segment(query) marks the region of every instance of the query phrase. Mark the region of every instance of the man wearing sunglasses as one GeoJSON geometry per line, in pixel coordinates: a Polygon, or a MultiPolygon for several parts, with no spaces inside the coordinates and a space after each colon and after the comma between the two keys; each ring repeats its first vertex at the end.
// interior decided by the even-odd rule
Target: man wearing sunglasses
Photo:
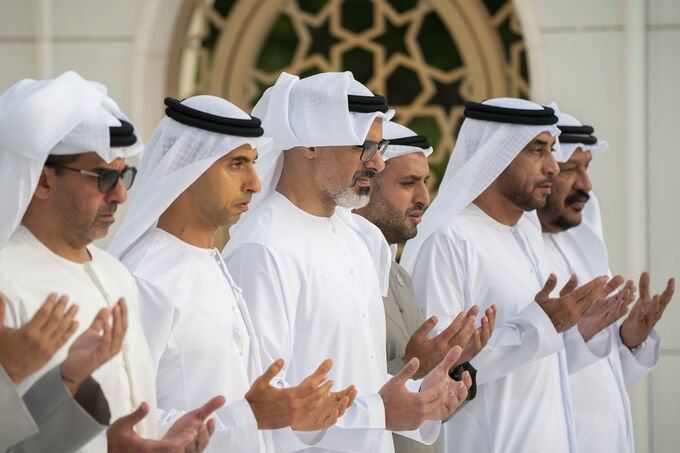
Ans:
{"type": "Polygon", "coordinates": [[[249,211],[230,230],[231,238],[223,252],[228,267],[248,302],[256,333],[261,340],[264,364],[282,356],[288,366],[283,369],[283,378],[295,383],[311,372],[323,358],[330,357],[335,365],[328,375],[341,388],[354,384],[359,394],[354,404],[329,432],[325,439],[340,438],[342,444],[312,451],[364,451],[393,452],[390,431],[399,431],[422,442],[431,443],[437,438],[441,419],[453,412],[467,395],[467,385],[450,380],[447,371],[460,356],[460,348],[454,348],[441,363],[420,382],[410,380],[419,367],[414,357],[395,378],[388,374],[385,352],[385,319],[381,296],[386,289],[390,260],[389,247],[380,231],[366,220],[349,212],[368,204],[373,176],[384,169],[382,154],[387,144],[382,138],[382,123],[393,115],[382,96],[376,96],[346,72],[320,74],[303,79],[284,73],[255,106],[253,115],[262,119],[265,134],[273,137],[273,151],[260,156],[255,166],[261,181],[261,192],[252,196],[249,211]]]}
{"type": "MultiPolygon", "coordinates": [[[[155,375],[150,354],[140,323],[134,281],[123,265],[110,255],[90,243],[107,234],[117,207],[127,199],[126,187],[133,183],[134,170],[125,167],[125,159],[141,151],[142,145],[134,128],[112,99],[106,96],[106,88],[102,85],[86,81],[74,72],[67,72],[56,79],[47,81],[21,80],[0,97],[0,148],[3,178],[14,178],[16,184],[8,187],[0,205],[0,244],[5,244],[0,250],[0,288],[7,301],[6,326],[17,328],[32,319],[48,293],[57,292],[68,295],[80,308],[75,319],[80,324],[77,333],[60,348],[43,368],[21,382],[17,390],[23,392],[48,371],[64,361],[73,340],[88,327],[102,309],[109,309],[116,315],[125,314],[127,330],[119,352],[91,375],[99,383],[109,405],[112,419],[118,419],[108,431],[96,437],[79,451],[158,451],[163,448],[201,450],[208,442],[212,428],[203,422],[209,413],[224,402],[223,398],[215,398],[200,410],[180,418],[160,441],[154,440],[168,427],[160,425],[156,406],[155,375]]],[[[62,373],[65,381],[73,376],[62,373]]]]}

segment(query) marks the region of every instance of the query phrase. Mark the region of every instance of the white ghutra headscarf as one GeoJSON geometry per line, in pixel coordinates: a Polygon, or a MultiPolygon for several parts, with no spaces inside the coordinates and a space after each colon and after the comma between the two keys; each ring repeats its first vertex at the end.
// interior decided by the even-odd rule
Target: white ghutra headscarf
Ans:
{"type": "Polygon", "coordinates": [[[428,141],[426,136],[417,134],[410,129],[392,121],[390,121],[383,124],[383,139],[391,141],[382,157],[386,161],[393,158],[416,152],[423,153],[426,158],[432,154],[433,150],[428,141]]]}
{"type": "MultiPolygon", "coordinates": [[[[166,110],[168,114],[157,126],[146,148],[137,177],[137,183],[125,218],[119,230],[109,246],[108,251],[121,259],[127,250],[149,229],[155,227],[161,214],[170,206],[172,202],[206,171],[217,160],[240,146],[247,144],[258,151],[258,160],[266,157],[271,149],[271,139],[263,136],[241,136],[208,130],[182,123],[170,117],[172,113],[166,110]]],[[[250,116],[226,100],[215,96],[202,95],[185,99],[180,104],[194,110],[220,120],[252,121],[250,116]]]]}
{"type": "MultiPolygon", "coordinates": [[[[593,275],[609,275],[608,254],[604,240],[600,209],[598,200],[591,190],[590,196],[581,213],[581,224],[565,231],[565,234],[573,236],[575,242],[581,249],[585,256],[593,275]]],[[[608,142],[597,139],[591,133],[581,134],[569,134],[570,128],[585,127],[582,123],[574,117],[559,110],[555,101],[548,106],[554,109],[559,120],[557,124],[560,129],[566,127],[559,139],[567,142],[560,142],[561,155],[558,161],[563,162],[568,161],[572,154],[579,148],[584,151],[590,151],[593,158],[608,148],[608,142]],[[584,143],[577,141],[580,135],[588,143],[584,143]],[[595,143],[591,142],[596,139],[595,143]]]]}
{"type": "Polygon", "coordinates": [[[7,241],[20,223],[36,189],[43,166],[49,155],[80,154],[95,151],[107,164],[117,158],[125,158],[141,152],[143,145],[136,130],[132,128],[132,146],[111,146],[112,128],[119,128],[129,121],[113,100],[106,96],[106,87],[100,83],[86,81],[75,72],[69,71],[52,80],[23,79],[12,86],[0,96],[0,190],[3,194],[0,200],[0,248],[7,241]]]}

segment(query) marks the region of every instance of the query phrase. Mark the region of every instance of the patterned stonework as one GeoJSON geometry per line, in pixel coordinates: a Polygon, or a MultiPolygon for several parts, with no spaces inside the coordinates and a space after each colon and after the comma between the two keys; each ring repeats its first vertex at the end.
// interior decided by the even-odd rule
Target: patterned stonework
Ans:
{"type": "Polygon", "coordinates": [[[377,93],[386,95],[389,103],[396,111],[396,120],[429,137],[436,148],[431,160],[432,173],[431,183],[434,190],[444,170],[461,122],[464,101],[503,96],[529,97],[524,45],[520,27],[511,0],[255,0],[185,0],[177,20],[171,56],[167,90],[170,95],[184,97],[199,93],[221,95],[248,111],[265,88],[273,84],[281,71],[307,76],[317,72],[351,70],[357,79],[377,93]]]}

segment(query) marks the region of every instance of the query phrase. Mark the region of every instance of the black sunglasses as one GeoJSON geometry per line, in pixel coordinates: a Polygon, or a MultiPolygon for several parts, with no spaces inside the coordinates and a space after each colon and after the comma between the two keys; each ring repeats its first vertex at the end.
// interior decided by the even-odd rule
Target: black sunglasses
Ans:
{"type": "Polygon", "coordinates": [[[378,150],[382,156],[389,145],[389,140],[381,140],[380,142],[370,141],[366,141],[361,145],[362,151],[359,159],[363,162],[367,162],[371,160],[375,155],[378,150]]]}
{"type": "Polygon", "coordinates": [[[80,173],[89,176],[94,177],[98,179],[98,191],[105,194],[112,191],[116,186],[119,179],[121,179],[126,190],[129,190],[133,185],[137,171],[135,167],[129,166],[125,166],[122,171],[112,169],[108,169],[97,172],[78,169],[47,162],[45,165],[52,168],[56,168],[68,170],[80,173]]]}

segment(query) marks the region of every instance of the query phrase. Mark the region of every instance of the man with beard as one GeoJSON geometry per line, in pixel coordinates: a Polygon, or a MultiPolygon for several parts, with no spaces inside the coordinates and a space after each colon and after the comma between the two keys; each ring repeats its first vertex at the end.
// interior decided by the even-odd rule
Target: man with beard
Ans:
{"type": "MultiPolygon", "coordinates": [[[[194,451],[203,449],[209,440],[213,422],[204,423],[208,415],[223,403],[223,397],[216,397],[202,407],[179,418],[169,429],[165,419],[161,421],[156,409],[155,377],[149,352],[139,320],[136,289],[132,278],[120,261],[90,243],[107,234],[119,204],[125,202],[128,191],[134,180],[136,169],[126,165],[125,159],[141,151],[141,142],[135,128],[106,92],[104,85],[86,81],[74,72],[68,72],[53,80],[41,81],[26,79],[15,84],[0,97],[0,150],[3,154],[2,178],[12,179],[16,183],[3,195],[0,240],[10,239],[0,248],[0,288],[7,301],[6,325],[16,328],[28,322],[38,310],[47,295],[55,291],[69,296],[79,307],[75,320],[79,322],[78,334],[87,329],[103,308],[111,311],[114,317],[127,320],[127,329],[120,351],[92,374],[107,399],[114,422],[105,435],[99,435],[83,447],[81,451],[194,451]],[[168,431],[162,439],[156,440],[161,432],[168,431]]],[[[68,340],[44,367],[24,380],[17,388],[22,393],[47,372],[66,359],[74,340],[68,340]]],[[[61,370],[67,380],[79,383],[80,377],[61,370]]]]}
{"type": "Polygon", "coordinates": [[[273,136],[274,152],[260,157],[256,166],[262,185],[261,193],[253,197],[250,212],[230,230],[231,238],[223,252],[228,268],[243,291],[263,348],[263,361],[282,356],[288,365],[284,369],[285,380],[296,381],[313,370],[320,358],[330,357],[336,365],[328,376],[341,386],[355,384],[359,394],[355,403],[327,434],[325,438],[339,437],[342,450],[392,452],[392,438],[386,430],[419,430],[408,435],[430,443],[437,438],[441,419],[453,412],[467,393],[466,385],[449,379],[448,371],[462,351],[455,347],[421,382],[407,381],[418,369],[418,359],[412,359],[397,376],[391,379],[386,370],[385,345],[385,319],[381,295],[386,288],[390,259],[388,246],[377,227],[347,210],[364,206],[368,201],[372,177],[384,168],[381,154],[387,144],[382,139],[382,121],[391,117],[383,97],[374,95],[347,72],[320,74],[303,79],[284,73],[255,106],[252,114],[262,118],[265,134],[273,136]]]}
{"type": "MultiPolygon", "coordinates": [[[[661,338],[653,329],[671,299],[674,288],[674,279],[670,279],[663,293],[651,297],[649,289],[649,275],[643,272],[639,281],[640,296],[622,325],[612,324],[627,311],[627,304],[608,303],[608,307],[594,305],[596,312],[583,318],[595,318],[595,322],[579,321],[578,329],[586,340],[593,336],[595,331],[608,325],[602,332],[611,345],[605,357],[585,367],[569,365],[570,379],[576,427],[576,435],[579,451],[612,451],[630,453],[634,451],[633,429],[629,401],[626,388],[644,376],[657,363],[661,338]]],[[[585,126],[572,116],[557,110],[557,106],[552,104],[559,119],[561,153],[565,161],[559,164],[561,173],[553,178],[552,189],[545,206],[537,211],[542,228],[546,254],[558,279],[574,274],[583,282],[596,275],[609,273],[607,250],[604,242],[598,202],[591,192],[592,187],[588,174],[588,167],[592,159],[608,147],[607,143],[596,139],[592,126],[585,126]]]]}
{"type": "Polygon", "coordinates": [[[560,298],[549,299],[549,295],[556,286],[556,277],[547,273],[540,233],[533,210],[544,205],[554,176],[559,172],[552,150],[558,131],[553,110],[525,100],[502,98],[465,104],[465,118],[437,197],[425,214],[417,236],[406,244],[401,263],[411,273],[418,301],[428,316],[436,315],[440,322],[447,323],[474,304],[499,306],[492,340],[471,362],[477,370],[477,397],[457,413],[454,422],[445,424],[442,433],[443,451],[508,452],[537,452],[572,453],[576,451],[566,364],[561,333],[573,326],[591,303],[602,295],[607,278],[600,277],[575,290],[575,280],[568,281],[560,298]]]}
{"type": "MultiPolygon", "coordinates": [[[[419,374],[424,375],[437,364],[450,348],[457,345],[463,348],[463,353],[449,373],[456,379],[465,371],[469,371],[472,381],[467,400],[473,399],[476,391],[474,380],[475,370],[468,362],[487,342],[493,329],[495,310],[493,306],[487,309],[479,330],[473,327],[479,307],[474,305],[468,312],[461,312],[447,328],[438,328],[436,316],[432,316],[426,322],[417,303],[411,279],[407,272],[393,259],[391,263],[388,294],[383,299],[385,309],[388,371],[393,374],[397,374],[412,357],[418,357],[420,364],[419,374]],[[432,338],[427,335],[436,328],[440,333],[432,338]]],[[[427,158],[433,151],[425,135],[417,135],[409,129],[394,122],[386,122],[383,128],[383,136],[390,142],[384,155],[385,169],[375,176],[368,205],[355,211],[379,228],[390,245],[394,259],[398,245],[416,236],[421,217],[430,200],[426,183],[430,174],[427,158]]],[[[439,441],[427,446],[394,433],[395,452],[399,453],[440,452],[441,448],[439,441]]]]}
{"type": "Polygon", "coordinates": [[[217,426],[208,451],[274,452],[274,442],[284,450],[295,450],[305,446],[290,430],[277,429],[289,426],[306,431],[323,429],[333,424],[351,402],[355,391],[351,387],[337,394],[329,394],[330,382],[323,383],[330,364],[326,361],[297,387],[281,389],[269,384],[283,366],[281,361],[262,363],[257,339],[246,303],[212,242],[218,227],[234,225],[247,207],[252,195],[259,191],[259,181],[252,164],[259,153],[267,154],[272,140],[264,136],[259,119],[251,117],[224,99],[213,96],[195,96],[182,101],[166,98],[166,116],[156,128],[142,159],[138,185],[125,220],[110,247],[113,254],[119,255],[134,277],[139,291],[141,318],[157,372],[158,405],[162,410],[184,412],[210,395],[224,394],[228,404],[215,412],[217,426]]]}

